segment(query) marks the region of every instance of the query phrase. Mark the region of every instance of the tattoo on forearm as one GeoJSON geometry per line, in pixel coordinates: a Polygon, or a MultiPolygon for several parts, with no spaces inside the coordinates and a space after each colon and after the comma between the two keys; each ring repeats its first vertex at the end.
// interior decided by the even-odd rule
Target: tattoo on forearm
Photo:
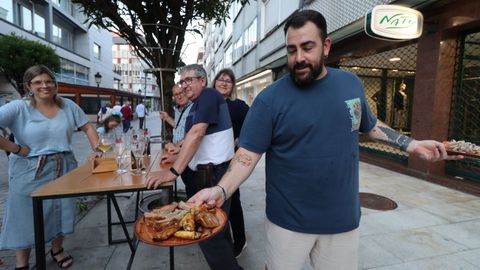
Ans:
{"type": "Polygon", "coordinates": [[[252,164],[252,159],[249,155],[245,154],[240,154],[235,157],[235,160],[243,165],[243,166],[248,167],[252,164]]]}
{"type": "Polygon", "coordinates": [[[413,140],[413,139],[387,127],[380,126],[378,127],[385,135],[386,139],[382,138],[378,138],[379,140],[388,145],[398,147],[402,150],[405,151],[413,140]]]}

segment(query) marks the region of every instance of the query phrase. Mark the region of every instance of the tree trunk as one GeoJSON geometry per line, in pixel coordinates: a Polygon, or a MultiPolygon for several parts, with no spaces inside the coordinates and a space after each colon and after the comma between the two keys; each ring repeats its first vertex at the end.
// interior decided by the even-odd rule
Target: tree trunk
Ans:
{"type": "MultiPolygon", "coordinates": [[[[175,75],[174,72],[168,71],[163,71],[161,72],[156,72],[155,74],[157,78],[157,85],[162,88],[162,81],[163,83],[163,98],[161,95],[160,99],[161,109],[166,112],[171,116],[174,117],[174,114],[172,98],[172,88],[174,85],[174,79],[175,75]],[[160,73],[163,76],[160,80],[160,73]]],[[[173,128],[165,122],[162,128],[165,128],[165,139],[171,141],[173,134],[173,128]]]]}

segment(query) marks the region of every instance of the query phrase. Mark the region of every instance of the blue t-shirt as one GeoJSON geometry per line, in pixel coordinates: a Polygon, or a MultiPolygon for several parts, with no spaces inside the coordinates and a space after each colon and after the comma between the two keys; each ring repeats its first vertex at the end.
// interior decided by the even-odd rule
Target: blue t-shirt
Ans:
{"type": "Polygon", "coordinates": [[[0,108],[0,126],[9,128],[15,136],[15,141],[21,145],[26,145],[30,148],[29,157],[68,151],[72,151],[71,143],[73,134],[76,129],[83,126],[89,122],[88,118],[79,106],[69,99],[61,98],[63,105],[55,116],[51,119],[46,117],[35,108],[30,105],[30,101],[25,99],[13,101],[1,107],[0,108]]]}
{"type": "Polygon", "coordinates": [[[256,97],[245,120],[240,137],[240,146],[256,153],[266,153],[266,214],[270,221],[288,230],[304,233],[323,234],[331,234],[349,231],[358,227],[360,218],[359,191],[359,148],[358,144],[359,132],[369,132],[375,125],[376,119],[371,113],[365,99],[362,83],[354,74],[329,67],[327,75],[306,88],[298,88],[290,75],[285,76],[266,88],[256,97]]]}
{"type": "Polygon", "coordinates": [[[212,163],[216,165],[220,164],[229,160],[233,157],[234,151],[234,146],[233,131],[229,113],[228,107],[222,95],[216,90],[212,88],[205,88],[191,106],[186,122],[185,133],[188,133],[192,126],[199,123],[207,123],[208,125],[205,135],[192,159],[188,165],[190,169],[196,171],[197,164],[205,164],[212,163]]]}

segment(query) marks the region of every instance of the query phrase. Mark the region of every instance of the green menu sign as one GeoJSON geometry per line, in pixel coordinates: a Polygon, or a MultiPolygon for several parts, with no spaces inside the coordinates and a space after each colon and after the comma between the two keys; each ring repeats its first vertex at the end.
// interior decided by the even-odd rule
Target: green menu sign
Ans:
{"type": "Polygon", "coordinates": [[[398,41],[401,40],[414,39],[420,37],[422,33],[423,23],[423,16],[419,11],[406,7],[395,5],[378,5],[373,8],[371,12],[367,13],[365,19],[365,30],[366,34],[374,38],[386,40],[398,41]]]}

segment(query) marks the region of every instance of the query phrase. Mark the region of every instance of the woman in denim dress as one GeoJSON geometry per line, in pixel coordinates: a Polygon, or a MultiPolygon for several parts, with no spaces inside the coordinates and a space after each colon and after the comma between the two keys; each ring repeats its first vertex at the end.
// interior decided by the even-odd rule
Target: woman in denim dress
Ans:
{"type": "MultiPolygon", "coordinates": [[[[15,136],[15,142],[11,142],[0,136],[0,149],[12,152],[9,159],[9,192],[0,235],[0,249],[16,249],[16,269],[28,269],[28,262],[31,249],[34,245],[34,235],[31,193],[43,185],[74,169],[77,165],[72,149],[71,141],[74,131],[79,128],[86,133],[92,149],[96,148],[98,141],[98,136],[94,127],[80,107],[70,100],[62,98],[57,95],[57,84],[53,73],[46,67],[42,65],[31,66],[25,73],[23,80],[25,86],[28,90],[28,99],[16,100],[0,107],[0,127],[10,129],[15,136]]],[[[52,241],[51,256],[61,269],[71,267],[74,259],[63,250],[62,245],[64,235],[73,233],[75,214],[75,200],[71,198],[65,199],[54,199],[44,201],[45,240],[52,241]]]]}

